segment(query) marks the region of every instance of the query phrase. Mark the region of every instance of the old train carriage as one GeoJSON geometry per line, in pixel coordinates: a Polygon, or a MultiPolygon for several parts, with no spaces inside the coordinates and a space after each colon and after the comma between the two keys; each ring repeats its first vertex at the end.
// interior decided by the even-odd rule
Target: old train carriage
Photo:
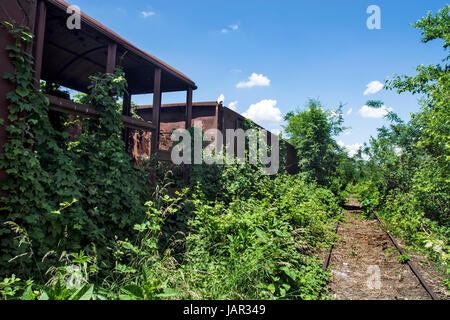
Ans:
{"type": "MultiPolygon", "coordinates": [[[[219,103],[213,101],[208,102],[194,102],[192,106],[192,123],[201,122],[203,131],[211,129],[217,129],[224,133],[228,129],[242,129],[246,118],[240,114],[219,103]]],[[[176,104],[166,104],[162,105],[160,113],[161,143],[161,149],[168,151],[172,143],[169,137],[173,131],[185,127],[185,115],[186,105],[182,103],[176,104]]],[[[133,138],[133,153],[134,157],[148,158],[151,153],[148,134],[135,134],[133,138]]],[[[296,150],[288,142],[284,141],[284,145],[286,150],[286,168],[289,173],[296,173],[297,169],[297,157],[296,150]]],[[[147,121],[151,120],[153,116],[153,109],[152,105],[136,106],[137,114],[147,121]]],[[[269,146],[271,134],[267,130],[268,134],[269,146]]],[[[166,151],[165,157],[171,157],[166,151]]],[[[256,124],[259,128],[265,129],[256,124]]]]}
{"type": "MultiPolygon", "coordinates": [[[[28,50],[35,57],[35,82],[38,90],[41,79],[87,94],[90,83],[90,76],[100,72],[112,73],[119,64],[124,71],[128,85],[128,92],[123,98],[122,120],[126,128],[124,134],[125,141],[131,130],[150,133],[151,138],[152,152],[158,160],[160,133],[159,112],[163,92],[186,91],[186,124],[189,125],[188,117],[192,114],[191,110],[193,91],[198,88],[193,81],[179,71],[152,55],[139,49],[117,34],[83,12],[79,12],[80,27],[72,29],[67,27],[67,22],[73,11],[69,3],[61,0],[9,0],[0,2],[0,21],[12,21],[27,26],[35,36],[28,50]],[[144,121],[130,117],[132,94],[153,94],[153,104],[156,108],[152,118],[144,121]]],[[[80,116],[97,117],[96,110],[91,106],[78,104],[60,97],[48,96],[51,110],[80,116]]],[[[8,102],[5,95],[14,89],[6,79],[0,79],[0,117],[6,120],[8,116],[8,102]]],[[[5,49],[0,51],[0,64],[2,72],[15,72],[5,49]]],[[[4,29],[0,27],[0,49],[14,43],[14,39],[4,29]]],[[[7,138],[5,127],[0,125],[0,153],[7,138]]],[[[0,179],[5,177],[5,172],[0,172],[0,179]]]]}

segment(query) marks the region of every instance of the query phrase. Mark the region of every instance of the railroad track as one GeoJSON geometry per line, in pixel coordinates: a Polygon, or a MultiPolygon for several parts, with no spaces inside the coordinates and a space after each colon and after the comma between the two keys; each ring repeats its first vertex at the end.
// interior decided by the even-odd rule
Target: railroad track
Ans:
{"type": "MultiPolygon", "coordinates": [[[[431,298],[433,300],[439,300],[438,296],[434,292],[429,286],[424,279],[412,261],[407,261],[408,266],[421,285],[431,298]]],[[[389,232],[386,231],[381,220],[378,216],[374,210],[373,214],[382,228],[384,232],[385,232],[392,243],[396,248],[401,255],[405,255],[403,250],[389,232]]],[[[332,253],[334,248],[334,244],[330,246],[330,247],[324,260],[322,268],[323,272],[327,270],[331,260],[332,253]]],[[[338,232],[339,226],[339,222],[336,225],[336,232],[338,232]]],[[[360,206],[359,209],[363,209],[360,206]]],[[[342,214],[342,209],[341,212],[342,214]]]]}

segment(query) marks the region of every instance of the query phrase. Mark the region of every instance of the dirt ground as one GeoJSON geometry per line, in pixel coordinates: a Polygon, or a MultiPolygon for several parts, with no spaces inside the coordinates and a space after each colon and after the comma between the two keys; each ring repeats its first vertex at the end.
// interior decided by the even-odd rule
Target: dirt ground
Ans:
{"type": "MultiPolygon", "coordinates": [[[[360,218],[360,204],[351,198],[347,206],[348,210],[344,210],[344,221],[340,225],[338,230],[339,240],[333,249],[328,269],[334,277],[329,284],[330,294],[337,300],[430,300],[431,298],[410,269],[407,264],[401,264],[397,259],[399,253],[379,224],[378,220],[371,220],[360,218]]],[[[413,255],[413,260],[427,282],[441,299],[448,299],[448,292],[442,285],[438,275],[430,267],[416,263],[414,259],[421,258],[413,255]]]]}

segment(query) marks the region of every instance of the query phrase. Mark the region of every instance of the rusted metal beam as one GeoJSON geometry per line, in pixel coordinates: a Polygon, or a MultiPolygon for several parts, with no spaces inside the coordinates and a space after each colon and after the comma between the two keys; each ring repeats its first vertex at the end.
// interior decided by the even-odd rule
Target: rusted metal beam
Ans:
{"type": "MultiPolygon", "coordinates": [[[[177,86],[170,87],[165,85],[161,90],[162,93],[177,92],[185,91],[186,89],[185,87],[177,86]]],[[[130,90],[131,93],[136,95],[141,94],[148,94],[153,92],[149,92],[148,88],[137,88],[135,83],[134,85],[130,90]]]]}
{"type": "Polygon", "coordinates": [[[186,101],[186,124],[185,128],[188,129],[192,126],[192,120],[193,112],[192,108],[193,104],[193,92],[192,88],[190,88],[187,90],[186,101]]]}
{"type": "Polygon", "coordinates": [[[106,66],[106,73],[114,73],[114,70],[116,66],[117,45],[117,43],[111,42],[110,42],[108,45],[107,63],[106,66]]]}
{"type": "MultiPolygon", "coordinates": [[[[440,300],[437,296],[425,281],[415,266],[411,261],[407,261],[407,264],[422,286],[427,292],[433,300],[440,300]]],[[[398,250],[401,255],[404,255],[405,253],[393,237],[383,228],[386,233],[387,234],[391,241],[398,250]]],[[[380,224],[380,225],[384,226],[381,220],[378,216],[375,211],[372,211],[372,212],[380,224]]]]}
{"type": "Polygon", "coordinates": [[[131,105],[132,95],[127,92],[125,92],[123,99],[122,114],[126,116],[130,116],[131,114],[131,105]]]}
{"type": "Polygon", "coordinates": [[[150,123],[137,119],[127,116],[122,116],[121,119],[125,126],[132,129],[146,131],[150,131],[154,132],[155,130],[155,126],[151,123],[150,123]]]}
{"type": "Polygon", "coordinates": [[[161,71],[163,70],[159,69],[155,69],[154,78],[154,85],[153,102],[152,119],[152,123],[155,125],[156,131],[152,133],[151,146],[151,154],[156,154],[159,149],[160,135],[160,120],[161,98],[161,71]]]}
{"type": "Polygon", "coordinates": [[[225,110],[222,104],[223,103],[219,103],[219,110],[221,111],[219,120],[220,122],[221,129],[223,137],[222,146],[222,150],[226,145],[226,130],[227,128],[225,126],[225,110]]]}
{"type": "MultiPolygon", "coordinates": [[[[214,123],[216,127],[217,131],[221,131],[220,118],[220,106],[217,102],[216,104],[214,123]]],[[[216,149],[216,153],[220,153],[223,147],[223,141],[219,141],[218,137],[220,136],[216,135],[215,138],[216,149]]]]}
{"type": "Polygon", "coordinates": [[[152,164],[154,169],[151,178],[151,183],[156,186],[157,173],[158,161],[158,156],[160,137],[160,120],[161,98],[162,98],[161,91],[161,79],[162,71],[160,68],[156,68],[154,74],[154,82],[153,99],[152,122],[155,126],[156,130],[152,132],[151,137],[151,152],[152,164]]]}
{"type": "MultiPolygon", "coordinates": [[[[187,129],[191,128],[192,124],[192,120],[193,112],[192,108],[193,100],[193,92],[192,88],[188,88],[187,90],[186,99],[186,121],[185,128],[187,129]]],[[[185,166],[183,173],[185,186],[190,184],[190,170],[185,164],[184,168],[185,166]]]]}
{"type": "Polygon", "coordinates": [[[46,21],[47,8],[44,1],[39,1],[37,9],[37,15],[35,29],[35,37],[33,50],[33,54],[35,58],[35,72],[34,76],[35,80],[35,85],[39,90],[42,68],[43,54],[44,48],[44,44],[46,21]]]}
{"type": "MultiPolygon", "coordinates": [[[[125,116],[130,116],[131,114],[131,96],[132,95],[127,92],[126,91],[123,98],[122,115],[125,116]]],[[[126,127],[126,128],[123,129],[123,139],[125,146],[125,150],[128,154],[129,150],[130,144],[130,129],[126,127]]]]}
{"type": "Polygon", "coordinates": [[[217,131],[218,130],[220,129],[219,120],[219,105],[220,104],[216,103],[215,116],[214,122],[216,126],[217,131]]]}
{"type": "MultiPolygon", "coordinates": [[[[332,251],[334,248],[334,244],[332,244],[329,249],[323,263],[322,267],[322,271],[325,272],[327,269],[330,263],[331,259],[332,251]]],[[[338,222],[335,226],[336,230],[336,234],[338,233],[339,225],[339,223],[338,222]]],[[[342,215],[342,211],[344,211],[341,209],[340,215],[342,215]]]]}
{"type": "Polygon", "coordinates": [[[46,94],[45,96],[49,99],[49,108],[52,110],[64,113],[77,115],[85,117],[89,117],[98,118],[98,114],[94,108],[88,105],[76,103],[66,99],[61,98],[46,94]]]}
{"type": "MultiPolygon", "coordinates": [[[[48,99],[50,103],[49,108],[52,110],[64,113],[77,115],[81,116],[86,117],[98,118],[99,116],[95,109],[91,106],[83,104],[76,103],[69,100],[64,99],[45,94],[48,99]]],[[[147,131],[155,131],[156,128],[154,124],[127,116],[122,115],[121,119],[126,127],[138,130],[147,131]]]]}

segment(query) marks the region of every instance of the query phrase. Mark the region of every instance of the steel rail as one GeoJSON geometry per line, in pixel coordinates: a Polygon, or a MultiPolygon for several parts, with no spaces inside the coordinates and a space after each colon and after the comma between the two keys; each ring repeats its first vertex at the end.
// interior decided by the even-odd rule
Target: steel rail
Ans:
{"type": "MultiPolygon", "coordinates": [[[[324,260],[322,267],[322,271],[325,272],[327,269],[330,263],[331,259],[332,250],[333,250],[335,244],[332,244],[329,249],[327,255],[324,260]]],[[[335,226],[336,230],[336,234],[338,233],[339,225],[339,221],[335,226]]],[[[343,211],[342,207],[341,210],[340,215],[342,215],[343,211]]]]}
{"type": "MultiPolygon", "coordinates": [[[[422,286],[427,292],[433,300],[439,300],[439,298],[438,297],[428,285],[415,266],[411,261],[407,261],[408,266],[419,281],[422,286]]],[[[374,210],[373,214],[383,228],[383,229],[390,239],[393,244],[397,248],[401,255],[405,255],[403,250],[396,241],[390,234],[383,226],[383,224],[381,220],[378,216],[374,210]]]]}
{"type": "MultiPolygon", "coordinates": [[[[408,266],[414,275],[415,275],[419,282],[432,299],[433,300],[440,300],[439,298],[429,286],[419,272],[415,265],[411,261],[407,261],[408,266]]],[[[374,210],[372,213],[380,224],[387,235],[393,244],[397,249],[401,255],[405,255],[403,250],[396,241],[390,234],[383,226],[383,224],[381,220],[378,216],[374,210]]],[[[325,258],[323,263],[322,270],[324,272],[326,271],[330,263],[331,259],[332,251],[334,247],[334,244],[332,244],[325,258]]],[[[336,225],[336,232],[338,232],[339,222],[336,225]]],[[[342,214],[342,209],[341,212],[342,214]]]]}

